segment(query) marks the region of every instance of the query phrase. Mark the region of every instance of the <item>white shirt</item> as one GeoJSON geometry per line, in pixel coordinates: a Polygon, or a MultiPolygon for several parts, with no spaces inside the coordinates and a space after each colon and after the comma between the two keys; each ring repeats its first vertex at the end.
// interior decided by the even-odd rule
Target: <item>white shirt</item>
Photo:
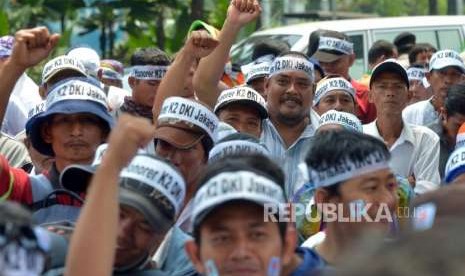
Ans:
{"type": "MultiPolygon", "coordinates": [[[[390,148],[391,155],[390,166],[394,173],[406,178],[413,175],[417,181],[414,189],[415,193],[419,194],[436,189],[440,186],[440,177],[438,168],[439,164],[439,137],[432,131],[426,127],[409,124],[405,122],[400,136],[390,148]]],[[[377,119],[373,122],[363,126],[364,133],[368,134],[383,140],[376,125],[377,119]]]]}
{"type": "Polygon", "coordinates": [[[407,123],[428,127],[429,128],[439,135],[442,131],[442,125],[439,116],[431,102],[431,97],[430,99],[418,102],[408,106],[403,110],[402,114],[403,120],[407,123]]]}
{"type": "Polygon", "coordinates": [[[298,166],[304,159],[308,150],[310,143],[315,131],[313,125],[308,124],[300,136],[291,146],[287,147],[276,128],[274,126],[270,119],[263,120],[262,128],[261,141],[267,148],[270,152],[271,159],[283,169],[286,178],[285,185],[285,192],[288,199],[292,197],[295,191],[305,183],[300,183],[303,178],[300,176],[300,172],[298,166]]]}
{"type": "Polygon", "coordinates": [[[1,131],[11,136],[15,136],[24,129],[28,118],[28,111],[33,108],[42,101],[39,92],[38,86],[24,73],[17,81],[9,99],[9,101],[2,125],[1,131]]]}

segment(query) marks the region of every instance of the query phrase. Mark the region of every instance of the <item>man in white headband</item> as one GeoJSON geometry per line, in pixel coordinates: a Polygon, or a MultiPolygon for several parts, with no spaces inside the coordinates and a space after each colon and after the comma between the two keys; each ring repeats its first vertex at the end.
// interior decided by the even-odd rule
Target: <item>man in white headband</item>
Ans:
{"type": "Polygon", "coordinates": [[[413,64],[407,69],[407,73],[409,80],[409,88],[410,98],[409,105],[413,104],[420,101],[426,100],[431,97],[431,90],[424,86],[423,80],[426,76],[426,70],[423,65],[417,65],[413,64]]]}
{"type": "Polygon", "coordinates": [[[283,191],[284,175],[280,168],[269,159],[261,155],[253,156],[238,155],[222,159],[209,165],[194,198],[195,205],[193,216],[194,240],[186,242],[186,250],[192,262],[200,273],[207,276],[228,275],[256,275],[260,276],[295,275],[306,275],[325,266],[324,262],[313,250],[300,248],[296,248],[296,239],[295,230],[289,220],[280,219],[286,204],[283,191]]]}
{"type": "Polygon", "coordinates": [[[142,117],[153,120],[152,108],[159,84],[166,73],[167,69],[170,64],[170,60],[166,53],[157,48],[144,48],[135,52],[131,57],[131,72],[128,81],[132,91],[131,97],[126,97],[117,115],[121,112],[125,112],[133,115],[142,117]]]}
{"type": "Polygon", "coordinates": [[[408,123],[425,126],[430,128],[439,135],[441,131],[441,120],[440,116],[441,110],[444,106],[445,98],[447,97],[449,86],[460,83],[465,70],[465,66],[462,59],[456,51],[450,50],[443,50],[435,53],[432,57],[429,64],[429,70],[426,74],[426,77],[431,86],[433,95],[430,99],[418,102],[405,108],[403,115],[404,120],[408,123]]]}
{"type": "Polygon", "coordinates": [[[256,91],[253,88],[245,86],[241,86],[222,91],[214,108],[214,111],[218,116],[221,121],[227,123],[235,128],[237,131],[250,134],[258,138],[260,137],[262,130],[262,126],[263,122],[268,116],[265,99],[256,91]]]}
{"type": "Polygon", "coordinates": [[[438,188],[440,183],[440,178],[438,169],[439,161],[439,138],[435,133],[426,127],[409,124],[402,119],[402,111],[408,102],[408,94],[409,82],[407,73],[403,67],[396,61],[392,59],[383,62],[374,68],[372,76],[370,80],[370,101],[375,104],[377,111],[377,119],[373,122],[364,126],[364,133],[374,136],[384,141],[390,150],[392,157],[390,165],[394,172],[400,176],[408,178],[416,193],[423,193],[438,188]]]}
{"type": "Polygon", "coordinates": [[[328,131],[316,135],[305,161],[308,171],[308,176],[313,187],[315,203],[326,227],[324,232],[320,232],[323,237],[323,241],[313,246],[317,253],[328,263],[336,267],[343,261],[342,257],[349,253],[367,230],[379,231],[383,236],[387,236],[396,220],[395,215],[397,204],[397,184],[395,176],[389,168],[388,162],[390,155],[383,142],[375,138],[354,131],[328,131]]]}
{"type": "Polygon", "coordinates": [[[350,77],[349,70],[355,60],[354,46],[347,35],[340,32],[327,30],[320,33],[319,43],[317,51],[313,55],[312,57],[318,59],[326,74],[335,74],[340,75],[351,83],[355,91],[355,98],[358,104],[357,115],[362,122],[363,123],[368,123],[373,121],[376,117],[376,111],[374,105],[370,104],[368,100],[368,88],[350,77]]]}
{"type": "Polygon", "coordinates": [[[355,90],[350,82],[343,78],[339,76],[335,75],[327,76],[318,82],[314,95],[313,103],[313,107],[320,116],[324,113],[330,110],[342,111],[350,113],[355,114],[356,110],[355,90]]]}

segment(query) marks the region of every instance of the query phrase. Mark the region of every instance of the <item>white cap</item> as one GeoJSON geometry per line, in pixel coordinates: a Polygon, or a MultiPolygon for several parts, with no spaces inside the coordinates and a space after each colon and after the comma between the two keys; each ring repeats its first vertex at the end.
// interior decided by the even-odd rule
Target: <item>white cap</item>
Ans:
{"type": "Polygon", "coordinates": [[[435,70],[439,70],[444,68],[454,66],[452,67],[457,67],[463,73],[465,73],[465,66],[460,56],[456,51],[452,50],[442,50],[433,54],[430,61],[429,66],[429,71],[435,70]]]}
{"type": "Polygon", "coordinates": [[[259,113],[261,118],[264,119],[268,117],[268,114],[266,106],[266,102],[264,98],[256,91],[253,88],[245,86],[239,86],[233,88],[222,91],[220,95],[217,100],[217,102],[214,108],[214,112],[217,113],[221,109],[230,104],[234,103],[238,103],[249,104],[255,107],[259,113]]]}
{"type": "Polygon", "coordinates": [[[47,62],[44,67],[42,73],[42,83],[46,83],[54,76],[61,71],[66,70],[73,70],[83,75],[81,76],[86,76],[86,70],[84,66],[80,60],[73,57],[63,55],[55,58],[47,62]]]}
{"type": "Polygon", "coordinates": [[[94,77],[97,77],[97,73],[100,65],[100,57],[96,51],[91,48],[85,47],[79,47],[73,49],[67,53],[67,56],[73,57],[81,61],[84,66],[86,69],[87,74],[94,77]]]}

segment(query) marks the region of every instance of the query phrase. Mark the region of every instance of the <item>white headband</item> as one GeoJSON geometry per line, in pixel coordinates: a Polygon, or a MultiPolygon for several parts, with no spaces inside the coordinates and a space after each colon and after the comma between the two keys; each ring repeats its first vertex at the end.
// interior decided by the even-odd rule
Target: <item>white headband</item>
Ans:
{"type": "Polygon", "coordinates": [[[84,81],[80,80],[71,80],[61,84],[53,89],[47,96],[46,101],[46,107],[47,109],[59,102],[69,100],[84,100],[91,101],[97,103],[101,105],[107,109],[107,99],[105,93],[98,87],[94,85],[84,81]]]}
{"type": "Polygon", "coordinates": [[[353,43],[352,43],[348,41],[332,37],[326,37],[322,36],[324,37],[320,37],[318,50],[336,51],[349,55],[353,53],[353,43]]]}
{"type": "Polygon", "coordinates": [[[165,122],[180,121],[197,126],[204,130],[210,137],[215,142],[215,132],[218,126],[219,121],[216,115],[206,107],[201,104],[191,100],[180,97],[168,97],[164,102],[160,114],[158,118],[158,123],[161,124],[165,122]]]}
{"type": "MultiPolygon", "coordinates": [[[[159,160],[143,155],[137,155],[126,168],[123,169],[120,176],[122,178],[128,178],[137,180],[151,187],[155,190],[161,193],[171,202],[174,207],[176,215],[179,213],[185,197],[185,183],[181,175],[177,171],[167,164],[159,160]]],[[[153,191],[143,194],[147,197],[152,197],[156,194],[153,191]]],[[[156,201],[157,197],[152,199],[156,201]]]]}
{"type": "Polygon", "coordinates": [[[214,146],[209,153],[209,162],[217,160],[225,156],[233,155],[238,154],[256,154],[254,153],[265,155],[269,155],[269,151],[262,145],[258,143],[253,142],[244,140],[232,140],[230,141],[222,142],[214,146]]]}
{"type": "Polygon", "coordinates": [[[227,102],[232,102],[242,100],[246,100],[251,101],[257,103],[266,109],[266,104],[265,100],[258,92],[251,88],[246,86],[240,86],[222,91],[220,95],[217,100],[217,104],[215,105],[214,112],[215,112],[227,102]]]}
{"type": "Polygon", "coordinates": [[[267,62],[269,61],[265,62],[254,64],[250,67],[248,72],[245,74],[245,78],[246,82],[247,83],[252,80],[260,77],[264,77],[268,76],[270,70],[271,62],[267,62]]]}
{"type": "Polygon", "coordinates": [[[70,69],[81,72],[84,75],[86,75],[86,70],[82,62],[72,57],[63,55],[55,58],[47,62],[44,67],[42,74],[42,83],[48,81],[49,76],[54,72],[65,69],[70,69]]]}
{"type": "Polygon", "coordinates": [[[167,66],[142,65],[144,66],[135,66],[131,67],[131,71],[130,76],[136,78],[136,79],[151,80],[161,80],[164,76],[168,70],[168,66],[167,66]]]}
{"type": "Polygon", "coordinates": [[[355,91],[351,83],[346,80],[346,79],[339,77],[335,78],[324,79],[317,84],[316,90],[313,102],[313,105],[316,106],[325,95],[329,92],[336,90],[340,90],[345,92],[349,94],[355,102],[355,91]]]}
{"type": "Polygon", "coordinates": [[[327,168],[322,171],[317,171],[312,168],[309,168],[309,178],[316,188],[321,187],[326,187],[341,182],[346,181],[353,178],[361,175],[370,173],[376,171],[389,168],[388,161],[382,154],[378,152],[374,152],[368,156],[361,162],[354,162],[350,160],[341,160],[337,165],[327,168]]]}
{"type": "Polygon", "coordinates": [[[33,108],[29,110],[28,115],[28,119],[29,119],[45,111],[46,105],[46,101],[41,101],[40,103],[36,104],[33,108]]]}
{"type": "Polygon", "coordinates": [[[412,67],[411,67],[407,69],[407,73],[409,81],[414,80],[420,81],[424,78],[427,71],[425,70],[427,69],[412,67]]]}
{"type": "Polygon", "coordinates": [[[286,56],[278,57],[274,59],[272,63],[270,68],[269,77],[271,77],[277,74],[290,71],[301,71],[307,74],[312,81],[314,80],[314,67],[312,63],[306,59],[302,57],[292,56],[288,55],[286,56]]]}
{"type": "Polygon", "coordinates": [[[243,200],[255,202],[259,204],[263,204],[267,203],[278,204],[285,203],[284,195],[281,187],[277,184],[269,179],[249,171],[238,171],[236,172],[224,172],[219,174],[212,178],[199,189],[194,198],[193,210],[192,215],[193,221],[195,221],[199,214],[211,208],[231,200],[243,200]]]}
{"type": "Polygon", "coordinates": [[[340,125],[349,130],[355,131],[356,132],[363,133],[363,128],[361,123],[359,119],[354,115],[350,113],[337,111],[335,110],[330,110],[326,112],[320,117],[319,124],[319,128],[322,126],[330,124],[336,124],[340,125]]]}

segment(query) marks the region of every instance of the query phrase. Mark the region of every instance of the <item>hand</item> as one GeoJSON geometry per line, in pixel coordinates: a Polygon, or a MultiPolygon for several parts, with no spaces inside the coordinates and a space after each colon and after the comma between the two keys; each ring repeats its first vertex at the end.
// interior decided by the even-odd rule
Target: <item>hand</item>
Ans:
{"type": "Polygon", "coordinates": [[[59,38],[58,34],[51,35],[46,27],[37,27],[32,29],[23,29],[16,32],[12,53],[9,60],[12,64],[24,70],[37,64],[46,58],[55,47],[57,45],[59,38]]]}
{"type": "Polygon", "coordinates": [[[108,141],[108,147],[104,154],[102,162],[110,162],[118,166],[118,168],[124,168],[132,159],[136,154],[139,148],[145,147],[149,142],[153,141],[153,137],[155,136],[155,128],[147,119],[126,114],[122,114],[119,118],[117,124],[111,132],[108,141]]]}
{"type": "Polygon", "coordinates": [[[212,37],[207,31],[203,30],[199,30],[197,31],[193,31],[186,42],[184,50],[197,59],[199,59],[207,56],[219,45],[219,41],[212,37]]]}
{"type": "Polygon", "coordinates": [[[227,20],[233,23],[238,24],[241,26],[245,25],[255,20],[260,15],[261,11],[261,7],[258,0],[232,0],[227,12],[227,20]]]}

